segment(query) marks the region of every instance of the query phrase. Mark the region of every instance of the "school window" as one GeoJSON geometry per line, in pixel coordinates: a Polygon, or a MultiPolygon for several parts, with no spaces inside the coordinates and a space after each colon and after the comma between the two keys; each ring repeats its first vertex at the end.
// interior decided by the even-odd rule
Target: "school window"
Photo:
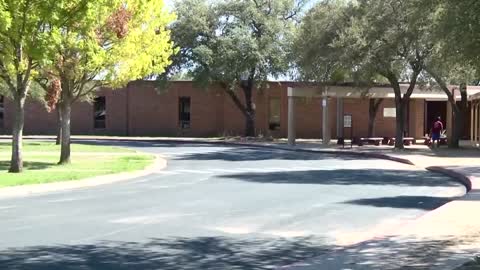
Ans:
{"type": "Polygon", "coordinates": [[[269,129],[272,130],[278,130],[280,127],[280,109],[281,105],[280,102],[280,98],[271,98],[269,101],[269,129]]]}
{"type": "Polygon", "coordinates": [[[3,128],[4,124],[4,96],[0,96],[0,128],[3,128]]]}
{"type": "Polygon", "coordinates": [[[179,100],[179,122],[180,128],[185,129],[191,128],[190,127],[190,108],[191,106],[190,97],[180,97],[179,100]]]}
{"type": "Polygon", "coordinates": [[[94,128],[97,129],[102,129],[106,128],[106,100],[104,96],[100,97],[95,98],[94,103],[94,128]]]}

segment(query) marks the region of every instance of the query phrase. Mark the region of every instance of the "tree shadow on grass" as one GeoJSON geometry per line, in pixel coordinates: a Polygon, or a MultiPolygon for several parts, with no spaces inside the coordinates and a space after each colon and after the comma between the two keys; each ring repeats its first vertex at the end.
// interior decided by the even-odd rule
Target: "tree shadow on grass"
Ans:
{"type": "Polygon", "coordinates": [[[339,169],[337,170],[290,171],[259,173],[246,173],[223,175],[219,177],[236,180],[259,183],[286,184],[308,184],[331,185],[384,185],[407,186],[449,187],[458,187],[461,185],[452,179],[439,174],[426,171],[392,170],[370,169],[339,169]]]}
{"type": "Polygon", "coordinates": [[[11,249],[0,252],[0,269],[5,270],[122,270],[151,270],[155,269],[170,270],[198,270],[202,269],[229,270],[273,269],[277,267],[316,257],[329,251],[330,247],[312,244],[308,239],[256,239],[246,240],[218,237],[200,237],[194,238],[154,239],[146,243],[128,242],[102,242],[97,244],[81,245],[42,246],[19,249],[11,249]]]}
{"type": "MultiPolygon", "coordinates": [[[[43,162],[31,161],[24,161],[24,169],[27,170],[40,170],[48,168],[55,165],[54,163],[43,162]]],[[[4,171],[9,169],[10,167],[10,161],[0,161],[0,171],[4,171]]]]}

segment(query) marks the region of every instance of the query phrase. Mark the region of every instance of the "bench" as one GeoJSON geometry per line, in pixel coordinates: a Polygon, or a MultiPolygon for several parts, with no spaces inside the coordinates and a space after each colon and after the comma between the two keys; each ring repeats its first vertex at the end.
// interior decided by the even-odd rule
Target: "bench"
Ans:
{"type": "MultiPolygon", "coordinates": [[[[415,143],[415,138],[411,137],[404,137],[403,140],[404,145],[408,145],[407,146],[411,145],[415,143]]],[[[396,139],[393,137],[394,138],[390,138],[389,142],[389,146],[390,145],[392,146],[396,144],[395,143],[396,139]]]]}
{"type": "Polygon", "coordinates": [[[361,146],[365,144],[372,144],[376,146],[378,146],[382,143],[383,139],[384,138],[375,137],[371,137],[369,138],[359,138],[358,143],[359,146],[361,146]]]}

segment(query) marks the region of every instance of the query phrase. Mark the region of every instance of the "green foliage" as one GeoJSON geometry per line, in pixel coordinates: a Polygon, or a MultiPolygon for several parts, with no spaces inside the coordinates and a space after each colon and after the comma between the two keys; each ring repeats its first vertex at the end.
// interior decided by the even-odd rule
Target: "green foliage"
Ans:
{"type": "Polygon", "coordinates": [[[437,19],[431,26],[431,38],[433,45],[433,52],[428,59],[426,66],[430,76],[435,76],[438,80],[433,82],[441,85],[441,83],[457,85],[464,83],[472,84],[479,78],[480,65],[478,64],[480,59],[480,32],[480,26],[474,21],[478,21],[479,17],[478,12],[474,12],[475,7],[480,8],[478,1],[461,1],[439,0],[437,3],[437,19]]]}
{"type": "Polygon", "coordinates": [[[153,1],[136,0],[122,1],[99,0],[90,2],[86,8],[85,16],[80,20],[68,25],[63,28],[59,37],[53,61],[48,64],[40,67],[44,80],[51,81],[55,78],[59,78],[64,85],[62,89],[69,92],[68,95],[72,98],[88,98],[100,86],[118,87],[126,85],[130,81],[143,78],[152,74],[163,73],[170,62],[170,55],[174,53],[173,45],[170,39],[170,32],[165,28],[175,17],[165,9],[163,1],[153,1]]]}
{"type": "Polygon", "coordinates": [[[285,73],[289,68],[287,56],[291,43],[295,23],[293,19],[300,7],[299,3],[292,0],[263,1],[233,0],[211,2],[203,0],[176,1],[175,8],[178,19],[172,26],[173,38],[176,45],[180,47],[180,51],[174,58],[174,64],[170,68],[169,76],[187,69],[194,80],[202,85],[206,85],[213,81],[223,82],[228,85],[234,85],[249,77],[254,81],[259,82],[266,81],[269,76],[276,77],[285,73]]]}
{"type": "Polygon", "coordinates": [[[306,81],[329,82],[342,82],[351,80],[351,70],[348,66],[341,62],[341,56],[343,52],[332,44],[339,38],[339,34],[348,26],[356,8],[353,4],[334,0],[332,1],[323,1],[313,7],[302,20],[299,30],[296,32],[292,55],[293,59],[298,71],[299,79],[306,81]]]}
{"type": "Polygon", "coordinates": [[[357,14],[352,20],[350,26],[340,34],[340,38],[335,42],[335,46],[341,48],[345,53],[342,60],[361,70],[382,75],[389,80],[413,81],[415,73],[422,70],[424,61],[432,52],[431,38],[429,32],[431,23],[437,18],[435,0],[413,0],[401,1],[391,0],[383,1],[361,0],[358,5],[357,14]]]}
{"type": "MultiPolygon", "coordinates": [[[[25,96],[28,89],[28,85],[31,78],[37,76],[31,69],[37,65],[49,61],[49,57],[54,50],[56,39],[52,33],[58,32],[58,28],[62,23],[63,18],[59,1],[48,0],[40,1],[18,0],[19,1],[0,0],[0,78],[14,96],[25,96]]],[[[80,0],[70,2],[69,6],[81,7],[80,0]]]]}
{"type": "Polygon", "coordinates": [[[442,20],[438,32],[446,39],[446,47],[450,52],[455,54],[460,60],[465,62],[478,69],[480,68],[480,24],[478,23],[480,20],[480,2],[473,0],[465,0],[461,1],[451,0],[438,0],[441,4],[442,20]]]}

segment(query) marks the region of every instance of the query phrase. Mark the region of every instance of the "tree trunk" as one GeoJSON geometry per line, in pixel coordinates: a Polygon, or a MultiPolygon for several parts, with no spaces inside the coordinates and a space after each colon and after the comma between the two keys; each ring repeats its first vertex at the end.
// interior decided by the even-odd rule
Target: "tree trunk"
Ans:
{"type": "Polygon", "coordinates": [[[368,133],[368,137],[372,137],[375,136],[375,121],[380,105],[383,101],[383,99],[370,99],[369,102],[369,114],[368,133]]]}
{"type": "Polygon", "coordinates": [[[253,87],[253,83],[249,82],[247,86],[243,87],[242,88],[244,92],[245,98],[245,102],[246,108],[245,113],[246,123],[245,136],[249,137],[253,137],[256,135],[255,132],[255,106],[253,103],[252,97],[253,87]]]}
{"type": "Polygon", "coordinates": [[[458,108],[454,110],[454,111],[452,119],[453,123],[452,127],[453,127],[451,138],[448,138],[448,147],[451,148],[457,148],[461,147],[459,142],[462,135],[464,129],[465,117],[465,116],[462,111],[458,108]]]}
{"type": "Polygon", "coordinates": [[[466,113],[468,101],[468,98],[466,90],[466,84],[462,84],[460,87],[461,98],[460,105],[456,103],[455,99],[449,101],[451,104],[453,109],[452,126],[453,128],[452,133],[452,137],[448,139],[448,148],[460,148],[460,140],[463,134],[465,126],[466,118],[466,113]]]}
{"type": "Polygon", "coordinates": [[[62,124],[61,119],[61,115],[60,108],[57,107],[56,111],[57,113],[57,126],[56,141],[56,145],[60,145],[61,140],[62,124]]]}
{"type": "Polygon", "coordinates": [[[58,107],[60,107],[61,117],[61,152],[60,161],[57,163],[61,165],[70,163],[71,150],[70,149],[70,128],[71,108],[71,104],[68,102],[64,102],[58,107]]]}
{"type": "Polygon", "coordinates": [[[11,161],[9,171],[11,173],[19,173],[23,171],[23,163],[22,150],[23,140],[22,142],[23,137],[24,117],[24,108],[25,98],[16,98],[14,101],[14,109],[15,111],[14,116],[14,120],[12,130],[12,150],[11,161]]]}
{"type": "Polygon", "coordinates": [[[396,100],[396,128],[395,145],[395,149],[404,149],[404,145],[403,138],[404,140],[405,120],[405,112],[406,104],[408,103],[401,102],[397,102],[396,100]]]}

